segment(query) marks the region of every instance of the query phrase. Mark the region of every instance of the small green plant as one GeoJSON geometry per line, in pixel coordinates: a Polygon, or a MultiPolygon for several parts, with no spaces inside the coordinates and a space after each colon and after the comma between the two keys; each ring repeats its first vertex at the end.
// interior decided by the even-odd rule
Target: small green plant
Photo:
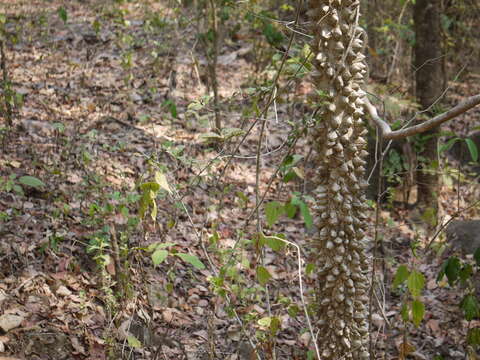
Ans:
{"type": "Polygon", "coordinates": [[[58,15],[59,17],[64,23],[66,26],[68,19],[68,15],[67,10],[63,7],[59,7],[57,10],[58,15]]]}
{"type": "MultiPolygon", "coordinates": [[[[463,296],[459,306],[464,315],[465,320],[471,323],[472,321],[480,318],[480,302],[477,294],[475,285],[476,277],[480,268],[480,248],[474,252],[474,262],[464,261],[455,256],[449,257],[442,265],[437,278],[438,283],[446,276],[448,283],[451,287],[459,288],[463,292],[463,296]]],[[[474,352],[480,348],[480,327],[476,326],[468,326],[467,338],[467,342],[472,348],[474,352]]]]}
{"type": "Polygon", "coordinates": [[[48,247],[50,249],[55,253],[59,251],[59,245],[63,240],[64,242],[64,235],[60,233],[55,232],[55,233],[48,234],[47,239],[47,241],[42,244],[39,249],[41,253],[45,252],[48,247]]]}
{"type": "Polygon", "coordinates": [[[19,195],[23,196],[25,192],[24,193],[24,188],[28,188],[41,189],[45,188],[45,184],[39,179],[35,177],[31,176],[22,176],[18,178],[16,174],[11,174],[5,178],[0,178],[0,190],[7,192],[13,192],[19,195]]]}
{"type": "Polygon", "coordinates": [[[5,211],[0,211],[0,222],[5,222],[5,223],[11,220],[11,216],[5,211]]]}
{"type": "Polygon", "coordinates": [[[156,222],[158,211],[156,199],[160,191],[171,193],[171,190],[166,177],[162,172],[156,171],[154,175],[154,180],[140,184],[140,188],[141,196],[139,203],[139,214],[141,219],[144,219],[148,212],[153,222],[156,222]]]}
{"type": "Polygon", "coordinates": [[[221,265],[218,275],[210,277],[210,283],[214,293],[226,300],[230,299],[230,305],[227,312],[232,317],[237,313],[241,313],[243,322],[255,328],[255,336],[265,353],[271,356],[278,332],[281,331],[280,321],[283,310],[294,320],[299,313],[300,307],[291,299],[281,295],[275,296],[269,295],[268,288],[275,281],[274,276],[268,268],[259,262],[258,258],[264,251],[272,251],[280,254],[288,245],[298,247],[289,242],[283,234],[267,235],[262,232],[256,234],[250,239],[246,238],[244,233],[238,231],[237,236],[238,240],[233,248],[223,248],[219,246],[222,242],[219,233],[215,231],[209,236],[209,246],[208,250],[216,255],[216,259],[221,265]],[[267,315],[255,309],[252,305],[261,303],[267,295],[272,296],[270,301],[276,304],[274,311],[267,315]],[[250,261],[244,254],[249,251],[253,251],[258,256],[250,261]],[[252,279],[248,275],[254,275],[256,282],[252,285],[252,279]],[[231,299],[235,299],[233,305],[231,299]]]}
{"type": "Polygon", "coordinates": [[[177,244],[171,243],[162,243],[158,242],[150,245],[147,249],[147,251],[152,253],[151,256],[154,266],[157,266],[164,262],[168,257],[177,257],[185,262],[190,264],[199,270],[205,269],[205,266],[200,260],[197,256],[187,253],[178,252],[174,247],[177,244]]]}
{"type": "Polygon", "coordinates": [[[282,180],[286,183],[298,178],[303,179],[303,171],[297,165],[300,161],[304,159],[303,155],[294,154],[286,156],[283,161],[280,168],[280,173],[282,176],[282,180]]]}
{"type": "Polygon", "coordinates": [[[478,149],[475,143],[472,139],[468,138],[467,138],[454,137],[450,139],[444,144],[439,148],[439,152],[445,152],[449,150],[453,147],[455,143],[464,141],[469,151],[471,158],[472,162],[478,162],[479,156],[478,149]]]}
{"type": "MultiPolygon", "coordinates": [[[[392,288],[403,293],[402,298],[402,304],[400,312],[404,324],[403,333],[403,341],[399,348],[400,350],[400,358],[404,359],[409,354],[415,350],[413,346],[407,341],[407,324],[411,323],[416,327],[418,327],[423,319],[425,314],[425,305],[421,298],[422,292],[425,285],[425,278],[423,274],[417,270],[414,266],[410,266],[403,264],[398,267],[393,281],[392,288]]],[[[413,249],[414,255],[415,253],[415,249],[413,249]]]]}
{"type": "Polygon", "coordinates": [[[424,275],[414,268],[412,268],[404,264],[398,267],[392,286],[395,289],[406,285],[406,290],[404,294],[401,311],[402,318],[404,322],[412,322],[417,328],[424,317],[425,311],[425,306],[421,299],[421,294],[425,284],[425,279],[424,275]]]}
{"type": "Polygon", "coordinates": [[[201,135],[202,141],[207,144],[215,144],[224,143],[232,139],[232,138],[241,136],[245,134],[244,130],[237,128],[222,128],[219,133],[211,132],[205,133],[201,135]]]}
{"type": "MultiPolygon", "coordinates": [[[[104,293],[108,300],[111,296],[116,296],[120,298],[127,297],[131,294],[131,285],[128,278],[129,256],[135,249],[130,246],[129,241],[130,237],[136,230],[140,220],[135,211],[131,211],[132,207],[136,206],[141,196],[135,192],[123,193],[116,191],[107,196],[103,199],[91,203],[88,210],[88,220],[84,223],[96,229],[92,235],[86,248],[87,253],[90,254],[100,270],[103,286],[104,293]],[[115,284],[115,289],[110,288],[115,284]],[[114,281],[111,279],[114,273],[114,281]]],[[[116,303],[112,297],[111,306],[113,307],[116,303]]]]}
{"type": "Polygon", "coordinates": [[[291,196],[289,200],[284,203],[276,201],[269,202],[265,204],[265,212],[267,225],[271,227],[275,224],[281,215],[286,215],[290,218],[294,218],[299,210],[302,216],[306,227],[310,230],[313,226],[313,219],[309,209],[306,201],[312,201],[312,198],[308,196],[303,196],[298,192],[294,192],[291,196]]]}
{"type": "Polygon", "coordinates": [[[1,177],[0,180],[0,189],[3,191],[8,192],[12,192],[12,191],[18,194],[18,195],[22,195],[24,194],[23,189],[20,185],[18,185],[16,181],[17,176],[16,174],[12,174],[7,177],[2,179],[1,177]]]}

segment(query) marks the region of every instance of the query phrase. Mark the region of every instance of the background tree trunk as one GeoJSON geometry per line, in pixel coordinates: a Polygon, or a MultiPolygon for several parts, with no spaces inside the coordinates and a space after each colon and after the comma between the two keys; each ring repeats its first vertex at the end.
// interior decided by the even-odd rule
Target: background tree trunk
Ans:
{"type": "Polygon", "coordinates": [[[364,0],[364,8],[366,15],[367,30],[368,38],[368,42],[367,55],[370,73],[370,78],[375,78],[379,75],[378,72],[378,59],[377,49],[376,32],[375,27],[379,26],[377,6],[377,0],[364,0]]]}
{"type": "MultiPolygon", "coordinates": [[[[415,55],[415,60],[416,96],[423,109],[427,109],[439,99],[442,93],[442,56],[440,22],[440,0],[417,0],[414,9],[414,21],[416,36],[415,47],[414,51],[415,55]]],[[[435,170],[438,168],[438,151],[437,144],[438,140],[437,135],[439,129],[436,128],[422,134],[422,138],[429,137],[422,143],[424,148],[420,155],[427,161],[421,167],[423,168],[417,173],[418,195],[418,203],[434,210],[435,220],[438,207],[438,187],[439,185],[438,176],[435,170]]],[[[428,117],[434,115],[434,106],[426,114],[428,117]]]]}

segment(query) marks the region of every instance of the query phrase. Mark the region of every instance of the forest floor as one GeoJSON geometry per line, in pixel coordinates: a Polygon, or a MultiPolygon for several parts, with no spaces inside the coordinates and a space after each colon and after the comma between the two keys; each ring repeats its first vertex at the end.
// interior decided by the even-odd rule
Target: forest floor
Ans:
{"type": "MultiPolygon", "coordinates": [[[[14,112],[12,129],[3,128],[0,158],[0,321],[0,359],[183,359],[252,359],[247,336],[262,344],[261,354],[277,353],[277,359],[304,359],[311,345],[300,297],[295,248],[267,252],[261,261],[255,237],[256,157],[259,129],[256,125],[237,150],[238,136],[217,138],[210,131],[214,116],[207,88],[207,60],[196,38],[195,23],[184,8],[185,18],[157,1],[116,5],[92,1],[31,1],[11,0],[0,2],[0,13],[7,13],[7,31],[18,39],[6,43],[6,65],[13,88],[24,100],[14,112]],[[256,265],[260,262],[271,276],[267,286],[258,286],[256,265]],[[280,320],[276,336],[271,336],[263,320],[275,316],[280,320]],[[219,266],[230,271],[227,284],[215,283],[219,266]],[[147,189],[159,195],[154,204],[147,189]],[[145,217],[140,221],[143,194],[145,217]],[[229,257],[236,266],[224,266],[229,257]],[[243,320],[243,330],[233,311],[243,320]]],[[[409,359],[432,359],[439,354],[445,359],[464,359],[467,324],[458,306],[462,294],[436,279],[443,258],[434,254],[424,258],[413,258],[410,244],[418,240],[421,248],[431,238],[415,211],[385,205],[379,226],[386,250],[384,287],[373,317],[373,335],[379,359],[397,359],[405,336],[412,347],[409,359]],[[400,313],[402,296],[389,287],[398,264],[414,264],[427,278],[422,297],[426,306],[426,317],[418,328],[403,324],[400,313]]],[[[259,70],[251,33],[223,40],[217,70],[223,128],[247,128],[256,124],[256,97],[260,80],[270,77],[274,67],[259,70]]],[[[285,184],[276,172],[289,149],[292,124],[308,115],[307,94],[312,91],[307,78],[295,82],[269,112],[258,181],[260,194],[266,194],[266,201],[284,201],[309,189],[307,179],[285,184]]],[[[446,170],[440,196],[443,220],[469,205],[478,194],[476,183],[465,177],[459,184],[446,170]]],[[[264,226],[267,234],[281,234],[303,248],[302,257],[309,256],[315,232],[307,230],[304,219],[283,217],[273,226],[264,226]]],[[[451,84],[446,96],[446,107],[479,92],[478,75],[470,74],[451,84]]],[[[480,110],[473,110],[448,126],[462,136],[480,124],[480,110]]],[[[308,159],[308,142],[300,139],[291,151],[308,159]]],[[[304,276],[305,297],[310,298],[315,285],[312,277],[304,276]]],[[[298,165],[310,179],[315,169],[308,163],[298,165]]],[[[478,207],[462,212],[462,218],[478,217],[478,207]]],[[[374,213],[372,204],[368,235],[373,236],[374,213]]]]}

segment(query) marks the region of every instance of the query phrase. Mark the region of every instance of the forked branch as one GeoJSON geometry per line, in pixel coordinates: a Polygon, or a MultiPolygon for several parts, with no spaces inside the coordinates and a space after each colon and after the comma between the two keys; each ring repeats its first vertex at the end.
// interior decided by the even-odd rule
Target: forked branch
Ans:
{"type": "Polygon", "coordinates": [[[468,98],[448,111],[420,124],[406,128],[394,131],[392,131],[389,124],[379,117],[377,110],[371,103],[367,97],[365,97],[365,108],[372,118],[376,126],[379,128],[384,140],[389,140],[403,138],[421,133],[429,130],[439,125],[460,115],[474,107],[480,104],[480,94],[478,94],[468,98]]]}

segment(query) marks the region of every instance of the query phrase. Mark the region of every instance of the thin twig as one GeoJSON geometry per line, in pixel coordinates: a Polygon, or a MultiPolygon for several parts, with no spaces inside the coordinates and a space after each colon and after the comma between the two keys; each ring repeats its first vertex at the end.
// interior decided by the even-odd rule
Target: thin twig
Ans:
{"type": "Polygon", "coordinates": [[[444,224],[439,228],[432,238],[428,243],[425,249],[427,251],[436,239],[440,234],[449,224],[451,222],[456,218],[463,212],[469,210],[469,209],[474,207],[478,204],[480,203],[480,199],[474,202],[474,203],[463,209],[460,209],[454,213],[450,219],[444,224]]]}
{"type": "MultiPolygon", "coordinates": [[[[397,40],[392,61],[390,68],[387,74],[387,84],[390,82],[391,76],[395,68],[397,58],[400,50],[400,46],[402,38],[400,35],[397,39],[397,40]]],[[[405,1],[405,2],[402,8],[399,16],[397,22],[397,24],[401,24],[404,12],[405,12],[406,8],[409,3],[409,1],[405,1]]]]}
{"type": "MultiPolygon", "coordinates": [[[[256,170],[255,187],[256,211],[256,216],[257,224],[256,222],[257,233],[260,234],[262,230],[261,226],[260,209],[259,203],[260,201],[260,171],[261,151],[264,133],[267,121],[263,121],[261,125],[257,146],[256,170]]],[[[273,81],[273,91],[270,92],[267,102],[261,116],[266,115],[271,104],[275,102],[277,91],[277,85],[283,69],[287,60],[289,52],[292,46],[295,36],[295,32],[291,32],[287,48],[284,54],[279,68],[273,81]]],[[[268,286],[266,286],[266,297],[269,316],[271,316],[270,292],[268,286]]],[[[298,22],[300,10],[300,6],[298,6],[296,15],[295,24],[298,22]]],[[[264,250],[261,253],[261,258],[262,266],[264,266],[264,250]]],[[[274,360],[276,359],[275,350],[272,355],[274,360]]]]}
{"type": "MultiPolygon", "coordinates": [[[[202,240],[201,236],[195,227],[193,220],[187,208],[177,192],[174,189],[174,199],[180,203],[192,227],[194,234],[197,239],[208,262],[210,268],[214,275],[218,277],[218,271],[211,258],[202,240]]],[[[249,335],[246,330],[245,326],[236,309],[232,306],[232,311],[236,320],[239,324],[244,335],[245,335],[253,349],[257,349],[257,347],[253,340],[249,335]]],[[[229,306],[233,303],[227,293],[225,297],[226,302],[229,306]]],[[[257,351],[255,351],[258,360],[261,360],[260,356],[257,351]]]]}
{"type": "MultiPolygon", "coordinates": [[[[375,291],[376,273],[376,263],[378,250],[379,240],[379,224],[380,218],[381,196],[381,186],[378,186],[377,193],[377,199],[375,217],[374,240],[373,258],[372,265],[371,280],[371,284],[369,298],[369,328],[372,329],[373,311],[373,299],[375,291]]],[[[379,170],[379,182],[381,185],[381,177],[383,169],[383,162],[384,156],[381,149],[383,148],[383,138],[381,132],[377,129],[377,139],[378,149],[380,149],[379,170]]],[[[369,347],[370,359],[374,360],[375,358],[373,351],[373,334],[370,330],[369,335],[369,347]]]]}
{"type": "Polygon", "coordinates": [[[317,337],[314,332],[311,320],[309,315],[308,310],[304,296],[303,284],[302,275],[302,260],[301,255],[302,251],[299,245],[289,241],[276,236],[268,236],[274,238],[294,247],[297,249],[297,271],[299,279],[299,284],[300,298],[307,322],[308,328],[313,341],[317,357],[317,359],[321,359],[317,341],[317,337]]]}

